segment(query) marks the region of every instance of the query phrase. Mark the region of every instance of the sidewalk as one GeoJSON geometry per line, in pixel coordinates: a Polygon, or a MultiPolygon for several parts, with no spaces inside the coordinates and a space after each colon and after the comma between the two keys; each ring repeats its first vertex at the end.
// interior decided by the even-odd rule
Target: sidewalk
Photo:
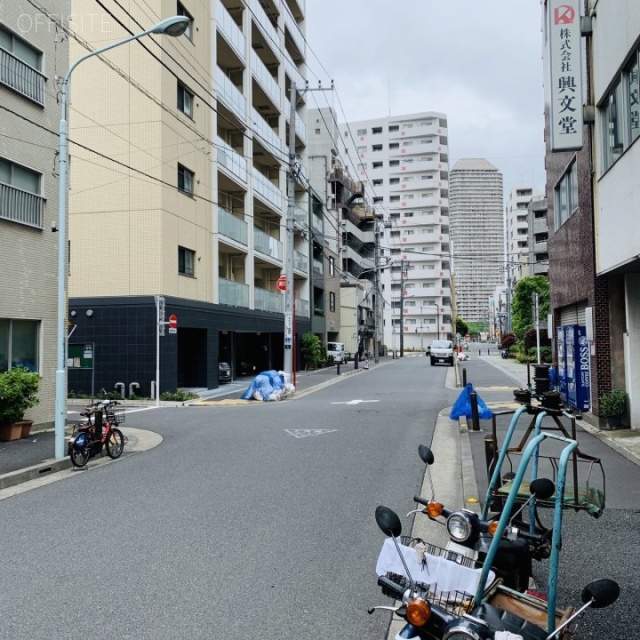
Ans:
{"type": "MultiPolygon", "coordinates": [[[[67,456],[61,459],[55,459],[55,434],[53,430],[34,432],[27,438],[12,441],[0,442],[0,490],[62,470],[70,468],[71,462],[67,456]]],[[[366,372],[361,362],[357,371],[352,361],[345,365],[341,365],[339,376],[336,366],[307,372],[297,372],[296,389],[293,399],[304,396],[312,390],[336,383],[345,376],[366,372]]],[[[185,404],[211,405],[217,403],[245,404],[252,401],[240,400],[241,396],[250,384],[253,378],[247,377],[210,391],[202,391],[200,400],[195,400],[185,404]]],[[[68,422],[75,422],[80,419],[79,412],[84,409],[86,402],[74,400],[68,402],[68,422]]],[[[125,401],[121,402],[124,409],[155,405],[154,401],[125,401]]],[[[377,366],[373,360],[368,362],[370,370],[392,358],[382,358],[377,366]]],[[[161,407],[176,406],[176,402],[162,402],[161,407]]],[[[125,424],[124,433],[127,438],[132,430],[125,424]]],[[[65,436],[65,448],[67,436],[71,434],[72,428],[68,425],[65,436]]],[[[132,443],[127,443],[126,451],[130,451],[132,443]]]]}

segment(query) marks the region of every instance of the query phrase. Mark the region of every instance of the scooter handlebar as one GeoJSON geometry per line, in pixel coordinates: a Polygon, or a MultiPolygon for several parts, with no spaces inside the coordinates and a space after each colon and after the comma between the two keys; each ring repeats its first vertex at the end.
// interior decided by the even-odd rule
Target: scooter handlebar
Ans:
{"type": "Polygon", "coordinates": [[[415,495],[414,497],[414,501],[425,506],[429,505],[429,501],[419,496],[415,495]]]}
{"type": "MultiPolygon", "coordinates": [[[[395,599],[401,600],[403,596],[407,586],[403,586],[384,576],[380,576],[378,579],[378,585],[384,590],[393,594],[397,598],[395,599]]],[[[388,592],[387,595],[391,595],[388,592]]]]}

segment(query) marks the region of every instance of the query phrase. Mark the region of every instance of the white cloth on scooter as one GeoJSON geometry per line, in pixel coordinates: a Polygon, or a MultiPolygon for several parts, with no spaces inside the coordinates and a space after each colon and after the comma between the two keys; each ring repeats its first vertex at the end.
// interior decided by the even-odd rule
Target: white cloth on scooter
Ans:
{"type": "Polygon", "coordinates": [[[496,631],[494,635],[494,640],[524,640],[523,636],[506,631],[496,631]]]}
{"type": "MultiPolygon", "coordinates": [[[[426,566],[424,566],[415,549],[401,544],[397,542],[412,578],[417,582],[429,585],[439,593],[445,593],[451,591],[460,591],[474,596],[482,573],[480,569],[474,569],[458,564],[443,557],[426,554],[427,558],[426,566]]],[[[383,576],[390,572],[408,577],[394,544],[392,538],[386,538],[377,561],[376,570],[377,575],[383,576]]],[[[490,570],[487,580],[487,586],[495,580],[495,574],[490,570]]]]}

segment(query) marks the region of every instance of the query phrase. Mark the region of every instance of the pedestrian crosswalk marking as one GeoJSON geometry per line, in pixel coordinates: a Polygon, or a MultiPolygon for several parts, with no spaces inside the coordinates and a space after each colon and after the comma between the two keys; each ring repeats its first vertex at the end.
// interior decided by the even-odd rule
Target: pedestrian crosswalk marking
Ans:
{"type": "Polygon", "coordinates": [[[322,435],[328,433],[337,432],[337,429],[330,430],[326,429],[285,429],[284,431],[290,435],[296,438],[305,438],[303,437],[322,435]]]}

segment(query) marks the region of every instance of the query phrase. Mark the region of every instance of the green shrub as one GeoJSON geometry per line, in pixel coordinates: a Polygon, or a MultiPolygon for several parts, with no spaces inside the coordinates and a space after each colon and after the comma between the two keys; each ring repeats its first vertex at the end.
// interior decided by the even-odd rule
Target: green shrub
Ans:
{"type": "Polygon", "coordinates": [[[37,396],[40,382],[40,377],[38,373],[32,372],[23,367],[16,367],[0,374],[0,424],[12,424],[21,420],[28,409],[38,404],[39,400],[37,396]]]}
{"type": "Polygon", "coordinates": [[[326,357],[321,340],[318,336],[312,333],[307,333],[303,335],[302,340],[301,351],[305,361],[305,367],[317,367],[325,362],[326,357]]]}
{"type": "Polygon", "coordinates": [[[619,389],[615,389],[610,392],[603,394],[600,399],[600,411],[602,416],[607,417],[619,416],[625,413],[628,396],[625,390],[619,389]]]}
{"type": "Polygon", "coordinates": [[[160,395],[160,399],[164,401],[182,402],[199,398],[200,397],[196,394],[182,390],[178,390],[177,392],[165,392],[160,395]]]}

